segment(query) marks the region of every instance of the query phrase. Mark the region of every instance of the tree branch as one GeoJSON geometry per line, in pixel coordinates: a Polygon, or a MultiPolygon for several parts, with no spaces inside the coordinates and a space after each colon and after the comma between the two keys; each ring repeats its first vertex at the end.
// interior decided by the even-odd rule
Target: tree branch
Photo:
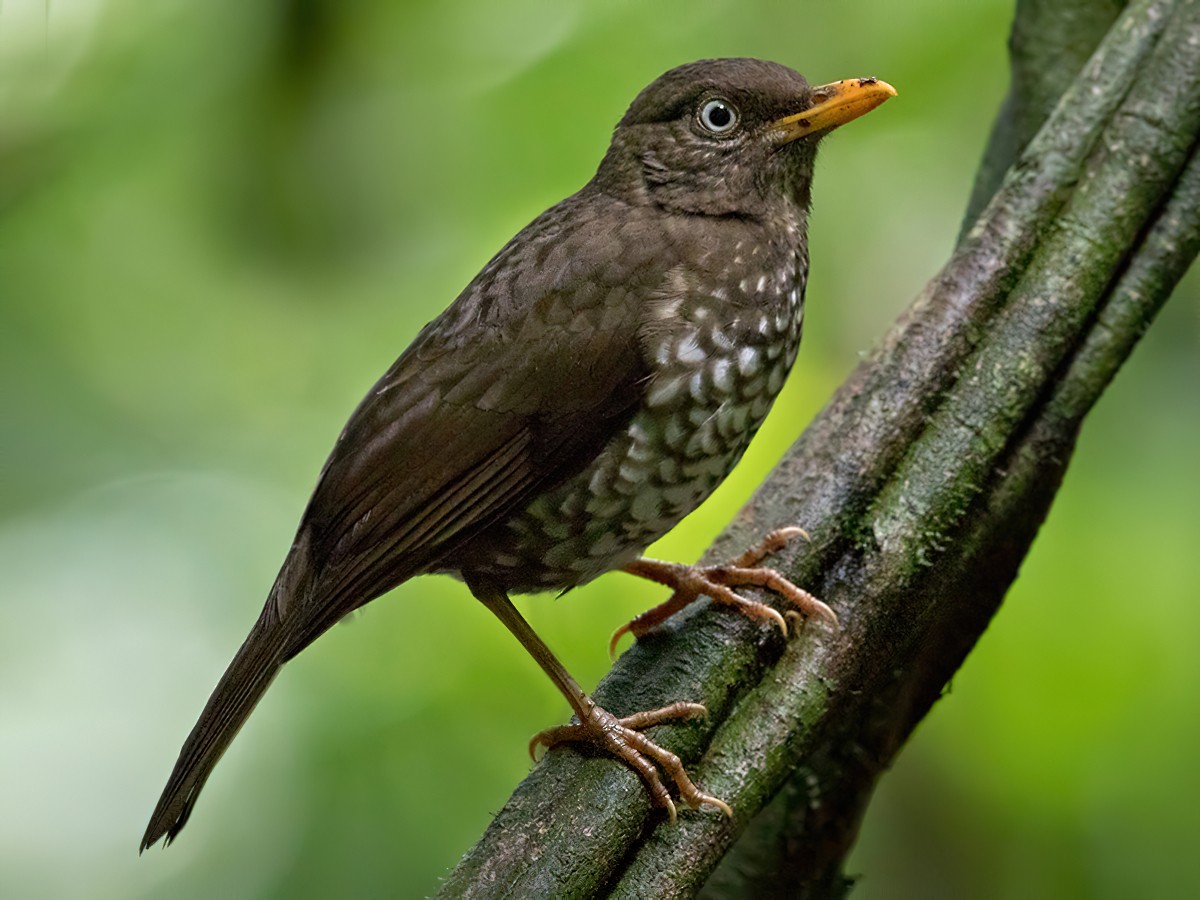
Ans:
{"type": "Polygon", "coordinates": [[[1018,0],[1009,42],[1011,79],[1010,89],[997,115],[976,179],[963,224],[964,234],[998,188],[1008,170],[1044,123],[1070,83],[1074,80],[1093,53],[1125,5],[1125,0],[1018,0]]]}
{"type": "Polygon", "coordinates": [[[782,569],[832,604],[843,621],[836,634],[811,623],[791,644],[741,618],[698,605],[635,643],[597,690],[598,701],[617,714],[685,698],[707,704],[708,720],[658,729],[654,737],[689,761],[698,784],[732,804],[735,818],[687,813],[672,827],[653,814],[636,776],[612,761],[554,749],[534,770],[444,884],[445,896],[693,896],[757,813],[792,779],[784,853],[793,895],[823,896],[840,891],[840,866],[876,779],[982,632],[1012,579],[1058,485],[1081,420],[1195,253],[1200,224],[1200,164],[1190,163],[1200,126],[1200,1],[1139,0],[1126,9],[948,263],[808,429],[706,556],[712,560],[729,556],[773,526],[800,521],[814,541],[780,560],[782,569]]]}

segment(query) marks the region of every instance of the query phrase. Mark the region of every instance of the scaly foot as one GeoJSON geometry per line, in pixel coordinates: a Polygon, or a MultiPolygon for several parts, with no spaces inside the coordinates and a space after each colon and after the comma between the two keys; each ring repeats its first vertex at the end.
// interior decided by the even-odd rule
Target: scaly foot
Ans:
{"type": "Polygon", "coordinates": [[[648,739],[641,730],[666,722],[685,720],[704,716],[708,713],[702,704],[679,702],[658,709],[641,712],[619,719],[595,704],[588,698],[589,707],[579,723],[546,729],[532,738],[529,749],[532,757],[539,744],[549,747],[566,742],[584,742],[593,744],[631,767],[643,780],[655,805],[666,808],[672,824],[676,819],[676,806],[660,775],[659,768],[674,783],[680,799],[694,809],[706,804],[713,806],[732,818],[732,810],[724,801],[700,791],[689,777],[679,757],[648,739]]]}
{"type": "Polygon", "coordinates": [[[837,617],[829,607],[810,593],[797,586],[773,569],[757,566],[764,558],[780,549],[794,537],[809,537],[800,527],[785,527],[770,532],[761,543],[726,564],[704,567],[640,558],[624,567],[623,571],[671,587],[674,592],[668,600],[638,616],[615,632],[610,641],[610,655],[615,657],[615,648],[620,638],[627,632],[639,637],[702,596],[708,596],[714,601],[737,609],[751,619],[775,624],[787,637],[788,631],[786,618],[767,604],[742,597],[734,591],[734,587],[755,586],[764,588],[782,596],[799,609],[787,611],[787,618],[819,616],[837,627],[837,617]]]}

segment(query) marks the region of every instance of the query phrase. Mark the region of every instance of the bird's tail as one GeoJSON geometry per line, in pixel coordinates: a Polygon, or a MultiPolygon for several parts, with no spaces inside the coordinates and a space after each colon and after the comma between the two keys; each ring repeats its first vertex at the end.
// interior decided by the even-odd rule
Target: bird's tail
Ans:
{"type": "Polygon", "coordinates": [[[197,797],[212,770],[271,683],[285,660],[286,632],[279,624],[273,592],[258,620],[225,672],[184,744],[167,784],[154,810],[140,846],[143,851],[165,836],[168,845],[186,824],[197,797]]]}

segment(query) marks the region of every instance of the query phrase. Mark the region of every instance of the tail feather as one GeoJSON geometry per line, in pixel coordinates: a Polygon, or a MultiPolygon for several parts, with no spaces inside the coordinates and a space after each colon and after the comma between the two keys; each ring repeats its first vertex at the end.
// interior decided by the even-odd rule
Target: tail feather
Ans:
{"type": "Polygon", "coordinates": [[[212,770],[271,683],[286,658],[287,635],[275,616],[275,603],[269,600],[260,617],[223,675],[184,744],[167,784],[155,808],[140,846],[143,851],[165,836],[168,846],[186,823],[199,793],[212,770]]]}

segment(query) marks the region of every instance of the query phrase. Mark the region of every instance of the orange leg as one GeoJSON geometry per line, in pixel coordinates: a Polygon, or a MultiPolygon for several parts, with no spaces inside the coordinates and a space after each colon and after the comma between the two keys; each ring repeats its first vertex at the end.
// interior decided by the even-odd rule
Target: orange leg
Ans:
{"type": "Polygon", "coordinates": [[[530,743],[531,757],[539,744],[549,747],[566,742],[587,742],[599,747],[631,768],[641,777],[655,805],[665,808],[672,822],[676,817],[676,806],[663,780],[663,774],[674,785],[680,799],[691,807],[712,806],[732,817],[732,810],[723,800],[701,792],[691,780],[678,756],[653,742],[642,733],[644,729],[668,722],[692,719],[706,715],[705,706],[695,703],[681,702],[619,718],[598,706],[582,689],[514,607],[503,589],[494,583],[468,576],[467,580],[472,593],[492,611],[521,642],[563,694],[579,719],[579,723],[550,728],[534,736],[530,743]]]}
{"type": "Polygon", "coordinates": [[[818,616],[837,626],[837,617],[828,606],[810,593],[795,585],[775,570],[757,565],[766,557],[782,548],[788,541],[797,536],[808,537],[799,527],[787,527],[771,531],[762,542],[726,564],[704,567],[640,558],[624,567],[625,572],[657,582],[673,589],[673,595],[663,603],[639,615],[615,632],[610,641],[610,655],[615,656],[615,648],[620,638],[627,633],[640,637],[675,613],[704,596],[709,596],[713,601],[736,609],[752,619],[777,625],[786,638],[788,631],[786,618],[767,604],[740,596],[732,588],[746,586],[761,587],[781,595],[799,609],[787,611],[787,618],[818,616]]]}

